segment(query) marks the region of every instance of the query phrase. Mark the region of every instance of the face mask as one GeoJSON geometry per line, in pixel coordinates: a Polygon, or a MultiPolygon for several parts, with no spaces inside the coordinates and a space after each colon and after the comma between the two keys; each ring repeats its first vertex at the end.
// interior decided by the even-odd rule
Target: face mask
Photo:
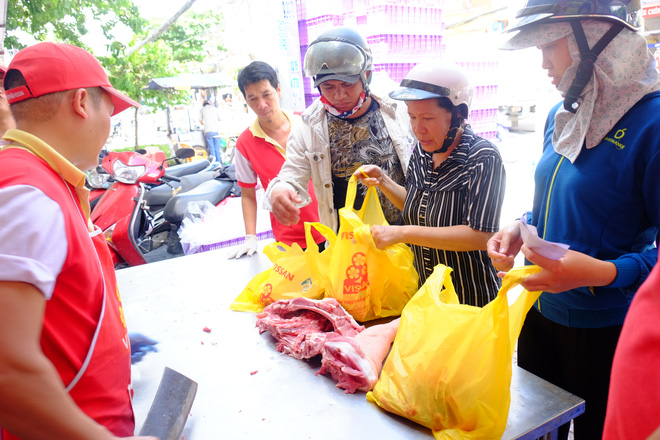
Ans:
{"type": "Polygon", "coordinates": [[[344,119],[349,117],[359,111],[363,105],[367,97],[366,91],[363,91],[361,94],[357,104],[353,109],[348,111],[340,112],[330,104],[330,102],[322,94],[320,99],[326,110],[333,115],[340,118],[344,119]]]}

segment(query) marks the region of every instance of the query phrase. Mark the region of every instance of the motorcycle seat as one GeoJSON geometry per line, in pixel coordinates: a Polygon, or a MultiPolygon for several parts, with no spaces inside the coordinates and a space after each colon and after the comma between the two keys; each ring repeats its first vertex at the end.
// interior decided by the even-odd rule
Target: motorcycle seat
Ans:
{"type": "Polygon", "coordinates": [[[214,173],[211,171],[205,171],[199,173],[188,175],[181,177],[180,184],[181,188],[180,192],[186,192],[198,186],[202,183],[206,181],[214,179],[214,173]]]}
{"type": "Polygon", "coordinates": [[[147,190],[144,196],[144,200],[149,207],[164,205],[172,198],[174,188],[178,188],[180,184],[179,182],[171,182],[170,185],[166,184],[162,184],[158,186],[153,187],[147,190]]]}
{"type": "Polygon", "coordinates": [[[177,194],[168,201],[164,209],[163,218],[170,223],[179,224],[183,221],[187,212],[188,203],[207,201],[212,204],[215,205],[221,201],[229,195],[233,186],[233,182],[227,181],[209,180],[188,191],[177,194]]]}
{"type": "Polygon", "coordinates": [[[179,193],[186,192],[198,186],[205,181],[212,180],[215,174],[211,171],[204,171],[206,172],[197,173],[181,177],[180,182],[173,181],[168,184],[164,184],[150,188],[143,197],[148,206],[152,207],[166,204],[173,196],[176,189],[179,193]]]}
{"type": "Polygon", "coordinates": [[[203,170],[209,166],[210,162],[205,159],[177,165],[171,166],[165,169],[165,174],[176,177],[181,177],[185,175],[193,174],[203,170]]]}

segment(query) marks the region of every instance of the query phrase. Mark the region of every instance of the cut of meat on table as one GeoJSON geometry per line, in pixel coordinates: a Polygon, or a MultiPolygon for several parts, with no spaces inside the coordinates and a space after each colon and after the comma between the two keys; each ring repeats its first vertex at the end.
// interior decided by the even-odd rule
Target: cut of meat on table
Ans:
{"type": "Polygon", "coordinates": [[[300,297],[287,300],[280,300],[266,307],[262,313],[257,314],[256,326],[261,333],[268,331],[276,340],[277,350],[299,359],[307,359],[322,354],[321,369],[315,374],[329,374],[346,393],[353,393],[357,390],[368,391],[372,389],[377,381],[385,359],[396,336],[400,320],[396,319],[387,324],[375,325],[366,329],[354,320],[334,298],[315,300],[300,297]]]}
{"type": "Polygon", "coordinates": [[[358,324],[351,315],[347,313],[339,303],[333,298],[327,298],[319,300],[298,297],[288,300],[280,300],[264,308],[263,312],[257,314],[256,326],[261,334],[267,330],[276,340],[276,346],[279,351],[298,359],[308,359],[322,353],[326,336],[330,333],[347,337],[353,337],[363,331],[364,327],[358,324]]]}
{"type": "Polygon", "coordinates": [[[346,336],[335,334],[330,334],[326,336],[322,354],[322,367],[316,374],[324,374],[328,373],[338,382],[337,386],[344,389],[346,393],[353,393],[357,390],[368,391],[374,387],[377,381],[385,359],[395,338],[399,325],[400,319],[396,319],[387,324],[375,325],[354,336],[346,336]]]}

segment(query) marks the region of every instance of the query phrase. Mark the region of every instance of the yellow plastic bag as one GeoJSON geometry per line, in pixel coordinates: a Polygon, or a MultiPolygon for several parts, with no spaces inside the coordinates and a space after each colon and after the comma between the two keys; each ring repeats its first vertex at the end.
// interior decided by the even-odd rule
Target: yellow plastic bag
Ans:
{"type": "Polygon", "coordinates": [[[303,250],[296,242],[291,247],[278,241],[265,246],[263,251],[273,263],[272,267],[256,275],[234,301],[230,306],[230,310],[257,312],[261,312],[264,307],[278,300],[296,297],[305,297],[313,299],[322,299],[324,290],[322,284],[323,277],[320,271],[325,269],[329,263],[332,247],[335,240],[335,234],[331,229],[319,223],[304,223],[307,249],[303,250]],[[329,246],[320,253],[311,232],[312,227],[320,232],[328,241],[329,246]]]}
{"type": "Polygon", "coordinates": [[[358,321],[366,321],[389,316],[398,316],[406,304],[418,289],[418,275],[413,265],[413,254],[409,247],[402,243],[391,245],[381,251],[376,247],[369,229],[369,225],[387,225],[375,187],[368,188],[361,210],[357,211],[353,209],[357,188],[357,179],[353,176],[349,181],[345,207],[339,210],[340,225],[327,273],[325,296],[334,298],[358,321]]]}
{"type": "Polygon", "coordinates": [[[510,390],[513,351],[527,312],[541,293],[523,291],[513,304],[509,305],[508,292],[530,274],[540,270],[536,265],[512,269],[504,279],[497,298],[482,308],[459,304],[450,276],[451,269],[439,264],[431,276],[404,309],[395,341],[384,365],[378,382],[367,398],[386,410],[412,420],[433,430],[434,437],[439,440],[498,439],[505,432],[510,402],[510,390]]]}

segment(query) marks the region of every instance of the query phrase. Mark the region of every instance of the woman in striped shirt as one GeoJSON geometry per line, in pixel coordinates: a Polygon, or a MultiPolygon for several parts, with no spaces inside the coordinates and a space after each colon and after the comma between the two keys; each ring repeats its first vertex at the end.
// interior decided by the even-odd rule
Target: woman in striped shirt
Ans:
{"type": "Polygon", "coordinates": [[[439,263],[453,268],[452,279],[461,303],[482,307],[496,297],[501,283],[486,251],[486,242],[498,230],[505,185],[505,172],[499,152],[492,143],[476,135],[465,122],[474,90],[462,69],[451,63],[427,63],[415,66],[401,83],[401,87],[389,94],[391,98],[406,101],[411,124],[418,141],[414,148],[408,170],[406,187],[398,185],[376,166],[368,165],[355,172],[365,185],[375,185],[403,212],[404,226],[371,226],[371,232],[378,247],[383,248],[392,243],[404,242],[412,246],[415,258],[414,262],[422,285],[439,263]]]}

